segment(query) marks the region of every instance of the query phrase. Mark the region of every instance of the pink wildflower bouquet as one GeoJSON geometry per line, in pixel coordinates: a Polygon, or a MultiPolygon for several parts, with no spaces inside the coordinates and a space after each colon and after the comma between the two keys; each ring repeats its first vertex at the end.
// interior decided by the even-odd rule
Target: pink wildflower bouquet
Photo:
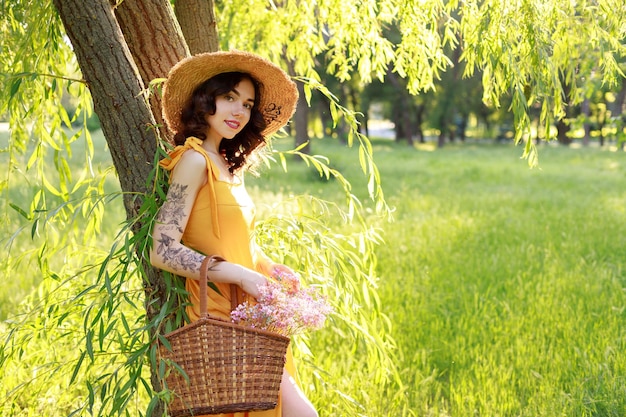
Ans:
{"type": "Polygon", "coordinates": [[[300,283],[298,277],[275,269],[273,276],[274,280],[269,280],[264,284],[259,286],[260,295],[255,305],[245,302],[241,304],[231,312],[231,318],[234,323],[277,333],[289,337],[308,330],[320,329],[323,325],[327,316],[332,312],[332,307],[328,304],[326,299],[313,288],[300,288],[300,283]]]}

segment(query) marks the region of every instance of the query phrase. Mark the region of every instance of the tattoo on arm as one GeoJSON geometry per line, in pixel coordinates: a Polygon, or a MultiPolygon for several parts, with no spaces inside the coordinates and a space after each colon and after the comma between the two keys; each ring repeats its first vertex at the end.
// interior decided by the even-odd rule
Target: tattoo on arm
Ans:
{"type": "Polygon", "coordinates": [[[176,271],[198,271],[204,257],[203,255],[183,246],[173,247],[173,244],[176,243],[174,239],[168,235],[162,233],[160,239],[158,240],[157,253],[158,254],[162,255],[164,263],[176,271]]]}
{"type": "Polygon", "coordinates": [[[167,194],[167,199],[160,209],[156,221],[162,225],[160,236],[157,242],[157,254],[161,255],[164,263],[175,271],[198,271],[203,260],[204,256],[188,248],[178,244],[179,242],[173,237],[166,232],[171,231],[176,231],[181,234],[184,232],[182,224],[183,220],[186,216],[185,207],[185,202],[188,196],[188,186],[176,183],[172,183],[167,194]]]}
{"type": "Polygon", "coordinates": [[[160,209],[156,220],[160,223],[175,226],[180,233],[182,233],[183,229],[181,225],[183,219],[186,215],[184,210],[185,206],[185,200],[187,196],[187,185],[182,185],[177,183],[173,183],[170,188],[167,195],[167,199],[160,209]]]}

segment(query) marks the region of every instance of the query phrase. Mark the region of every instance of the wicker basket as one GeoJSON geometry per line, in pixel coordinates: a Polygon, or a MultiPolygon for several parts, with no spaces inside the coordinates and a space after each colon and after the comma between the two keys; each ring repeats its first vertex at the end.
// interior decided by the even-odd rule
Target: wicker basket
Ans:
{"type": "MultiPolygon", "coordinates": [[[[167,388],[173,392],[174,398],[168,408],[170,416],[176,417],[266,410],[276,408],[289,338],[271,332],[245,327],[204,314],[198,321],[165,335],[171,347],[171,351],[162,344],[159,349],[161,358],[175,362],[184,370],[186,377],[174,368],[166,378],[167,388]]],[[[204,262],[201,269],[200,288],[200,311],[207,312],[206,279],[208,262],[204,262]]]]}

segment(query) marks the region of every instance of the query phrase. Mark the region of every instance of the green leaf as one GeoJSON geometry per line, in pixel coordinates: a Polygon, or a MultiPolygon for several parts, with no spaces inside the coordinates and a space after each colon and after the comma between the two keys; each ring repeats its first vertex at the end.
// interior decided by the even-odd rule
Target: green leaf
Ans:
{"type": "Polygon", "coordinates": [[[168,339],[163,335],[159,334],[158,337],[159,342],[169,351],[172,351],[172,348],[170,343],[168,339]]]}
{"type": "Polygon", "coordinates": [[[76,379],[86,355],[86,351],[81,351],[81,354],[75,366],[70,379],[69,384],[72,385],[76,379]]]}
{"type": "Polygon", "coordinates": [[[9,97],[9,102],[16,96],[19,90],[20,86],[22,82],[22,78],[18,76],[18,77],[13,80],[11,84],[10,92],[9,97]]]}
{"type": "Polygon", "coordinates": [[[32,217],[24,210],[12,202],[9,202],[9,206],[12,208],[23,217],[28,220],[32,220],[32,217]]]}
{"type": "Polygon", "coordinates": [[[89,329],[87,332],[85,341],[86,345],[86,351],[90,358],[93,363],[94,359],[93,340],[93,330],[89,329]]]}

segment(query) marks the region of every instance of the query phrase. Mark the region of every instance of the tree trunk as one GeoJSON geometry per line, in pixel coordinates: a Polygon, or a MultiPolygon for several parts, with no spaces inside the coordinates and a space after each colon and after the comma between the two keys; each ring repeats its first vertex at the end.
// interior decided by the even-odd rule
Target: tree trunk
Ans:
{"type": "Polygon", "coordinates": [[[599,146],[602,147],[604,146],[605,139],[603,131],[603,129],[605,125],[605,118],[598,118],[598,124],[597,122],[598,132],[599,146]]]}
{"type": "Polygon", "coordinates": [[[332,136],[332,131],[333,121],[329,109],[329,102],[323,94],[316,106],[319,117],[320,118],[323,131],[323,136],[332,136]]]}
{"type": "Polygon", "coordinates": [[[611,117],[618,117],[623,114],[623,110],[626,99],[626,78],[622,78],[621,88],[616,96],[615,100],[612,104],[611,109],[611,117]]]}
{"type": "Polygon", "coordinates": [[[413,146],[413,127],[411,121],[411,113],[412,107],[410,101],[410,96],[406,88],[400,82],[396,73],[392,72],[390,68],[387,72],[387,78],[397,91],[398,93],[398,102],[393,104],[397,111],[395,111],[397,118],[395,116],[393,121],[394,121],[396,128],[396,142],[406,137],[408,145],[413,146]]]}
{"type": "Polygon", "coordinates": [[[583,141],[583,146],[588,146],[590,142],[591,136],[591,130],[590,117],[591,113],[590,106],[590,100],[587,98],[585,98],[581,105],[581,114],[584,114],[585,120],[583,123],[584,134],[583,141]]]}
{"type": "Polygon", "coordinates": [[[445,131],[443,130],[441,130],[438,136],[437,143],[438,148],[443,148],[445,145],[445,131]]]}
{"type": "MultiPolygon", "coordinates": [[[[356,111],[362,107],[362,90],[360,91],[355,88],[353,84],[348,84],[348,96],[350,100],[351,110],[356,111]]],[[[367,134],[367,125],[365,117],[366,115],[362,112],[357,112],[355,116],[358,123],[358,132],[362,134],[367,134]]]]}
{"type": "Polygon", "coordinates": [[[411,122],[411,109],[410,100],[408,95],[404,95],[402,101],[404,110],[402,112],[402,120],[405,127],[404,129],[407,142],[408,145],[412,147],[414,143],[413,140],[413,126],[411,122]]]}
{"type": "Polygon", "coordinates": [[[177,0],[175,4],[175,14],[190,51],[192,55],[208,52],[215,52],[219,50],[219,39],[213,0],[177,0]]]}
{"type": "MultiPolygon", "coordinates": [[[[311,150],[311,146],[308,131],[308,125],[309,107],[305,97],[304,86],[303,82],[296,81],[296,83],[299,95],[296,110],[293,116],[293,121],[294,125],[291,131],[292,133],[295,129],[295,135],[291,133],[295,138],[295,147],[297,148],[302,145],[307,144],[299,151],[306,154],[310,154],[311,150]]],[[[287,60],[288,72],[291,76],[295,74],[294,62],[287,60]]]]}
{"type": "Polygon", "coordinates": [[[570,130],[570,126],[566,123],[564,119],[559,119],[556,124],[557,132],[557,138],[559,143],[564,145],[568,145],[572,143],[572,139],[568,136],[567,135],[570,130]]]}
{"type": "MultiPolygon", "coordinates": [[[[141,196],[153,191],[147,181],[151,174],[159,140],[158,129],[151,128],[157,123],[143,94],[145,87],[143,79],[165,76],[172,64],[181,58],[184,44],[175,36],[177,32],[158,34],[161,29],[154,28],[176,27],[171,22],[173,14],[167,12],[168,3],[153,0],[122,2],[116,11],[122,25],[128,32],[123,35],[110,3],[106,0],[53,0],[75,52],[79,65],[93,97],[94,109],[100,119],[103,132],[110,150],[124,196],[124,202],[127,218],[136,218],[142,203],[141,196]],[[135,63],[131,51],[135,53],[139,67],[135,63]],[[132,48],[127,45],[125,38],[131,40],[132,48]]],[[[152,267],[142,254],[137,254],[142,261],[145,272],[144,288],[146,295],[145,305],[148,320],[152,320],[159,312],[161,305],[152,300],[167,298],[161,272],[152,267]]],[[[157,370],[151,369],[152,385],[157,393],[162,389],[157,370]]],[[[162,404],[155,409],[154,415],[161,415],[163,411],[162,404]]]]}
{"type": "Polygon", "coordinates": [[[310,154],[310,139],[308,133],[308,113],[309,109],[304,92],[304,86],[301,82],[297,82],[297,86],[299,94],[297,109],[294,115],[295,133],[295,143],[296,147],[306,144],[300,151],[306,154],[310,154]]]}
{"type": "Polygon", "coordinates": [[[416,116],[416,133],[418,140],[419,143],[425,143],[425,139],[422,127],[425,111],[425,104],[421,104],[417,106],[415,114],[416,116]]]}
{"type": "MultiPolygon", "coordinates": [[[[114,10],[117,21],[145,86],[149,85],[152,80],[166,77],[170,68],[179,61],[190,54],[182,36],[170,5],[162,0],[138,0],[118,2],[117,0],[110,0],[113,5],[117,4],[114,10]]],[[[150,97],[150,105],[162,137],[169,140],[172,136],[166,126],[162,117],[160,96],[153,93],[150,97]]]]}
{"type": "Polygon", "coordinates": [[[394,141],[400,143],[406,135],[404,130],[405,128],[403,121],[398,110],[397,111],[397,106],[394,102],[393,107],[393,111],[392,120],[394,127],[394,141]]]}
{"type": "MultiPolygon", "coordinates": [[[[106,0],[53,0],[59,13],[76,54],[79,65],[93,97],[94,108],[101,121],[102,129],[110,148],[114,165],[117,170],[122,190],[126,192],[144,192],[148,191],[145,181],[151,171],[153,159],[156,152],[158,137],[155,130],[145,128],[155,125],[155,120],[148,105],[141,94],[144,89],[139,73],[109,4],[106,0]]],[[[124,200],[128,217],[136,215],[139,207],[134,196],[127,195],[124,200]]]]}
{"type": "Polygon", "coordinates": [[[570,96],[572,87],[566,82],[562,81],[563,87],[563,94],[567,101],[566,103],[565,114],[563,117],[556,121],[557,135],[557,139],[560,144],[566,145],[570,145],[573,140],[567,134],[571,131],[570,125],[565,120],[571,118],[572,110],[573,107],[570,102],[570,96]]]}

